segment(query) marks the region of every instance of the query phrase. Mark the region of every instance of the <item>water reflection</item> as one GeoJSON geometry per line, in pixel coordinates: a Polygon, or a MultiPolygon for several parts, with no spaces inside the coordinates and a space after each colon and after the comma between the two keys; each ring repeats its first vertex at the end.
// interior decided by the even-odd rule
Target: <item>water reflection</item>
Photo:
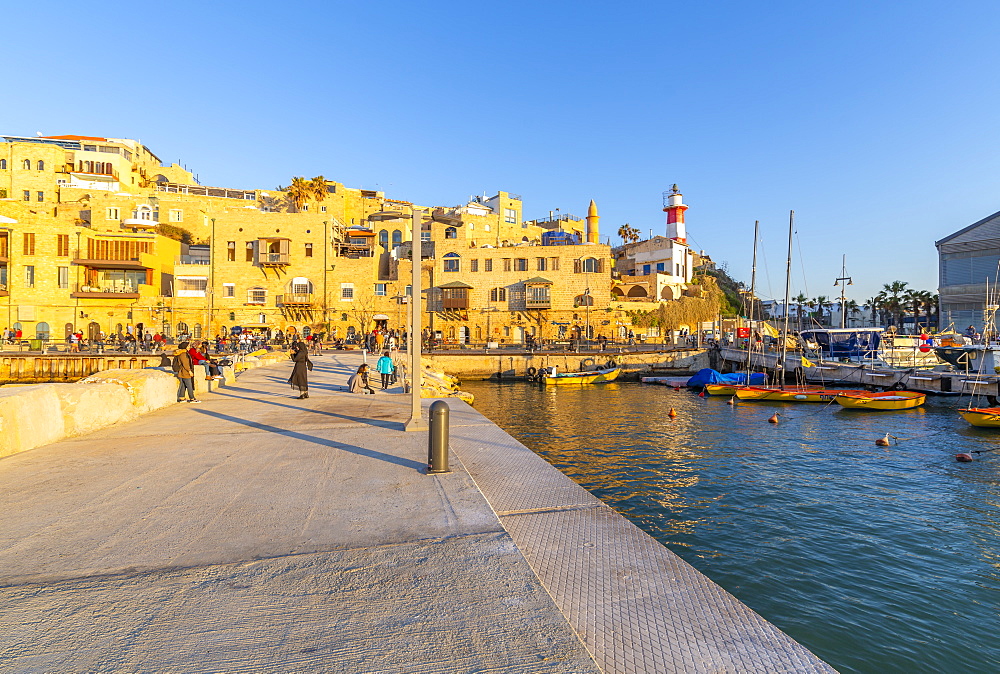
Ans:
{"type": "Polygon", "coordinates": [[[897,413],[864,412],[817,405],[783,404],[779,425],[766,423],[775,406],[756,403],[727,404],[724,398],[704,398],[664,388],[618,383],[597,387],[546,389],[524,384],[466,384],[476,395],[478,408],[528,446],[843,672],[1000,672],[1000,647],[991,632],[1000,602],[1000,452],[981,453],[973,464],[955,463],[956,452],[1000,448],[1000,432],[968,427],[956,414],[954,400],[931,399],[925,407],[897,413]],[[896,446],[876,447],[873,440],[888,433],[904,439],[896,446]],[[678,411],[676,420],[666,417],[671,406],[678,411]]]}

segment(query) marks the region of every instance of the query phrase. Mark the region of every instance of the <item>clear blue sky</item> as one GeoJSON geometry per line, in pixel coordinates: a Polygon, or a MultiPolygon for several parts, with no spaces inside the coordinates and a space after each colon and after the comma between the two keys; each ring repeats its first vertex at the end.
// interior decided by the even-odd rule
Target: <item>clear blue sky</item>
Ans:
{"type": "Polygon", "coordinates": [[[613,235],[622,222],[662,234],[661,192],[677,182],[685,196],[690,241],[748,282],[753,221],[759,219],[763,230],[760,294],[783,296],[787,212],[795,208],[799,237],[792,294],[833,295],[843,253],[847,253],[854,299],[864,300],[889,281],[902,280],[922,289],[937,289],[936,240],[1000,209],[1000,137],[998,133],[1000,4],[993,2],[617,2],[300,2],[282,3],[23,3],[5,8],[5,86],[0,102],[0,133],[24,135],[76,134],[139,138],[165,160],[184,162],[209,185],[272,188],[296,175],[319,175],[426,205],[458,204],[469,195],[501,189],[524,195],[526,217],[541,216],[556,208],[582,215],[591,197],[599,203],[603,235],[613,235]]]}

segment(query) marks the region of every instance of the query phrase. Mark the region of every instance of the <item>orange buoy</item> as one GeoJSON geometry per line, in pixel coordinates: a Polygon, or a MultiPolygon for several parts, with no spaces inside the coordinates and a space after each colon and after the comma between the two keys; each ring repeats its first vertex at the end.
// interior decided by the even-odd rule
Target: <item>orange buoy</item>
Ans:
{"type": "Polygon", "coordinates": [[[735,396],[734,396],[726,403],[729,405],[735,405],[735,396]]]}
{"type": "Polygon", "coordinates": [[[703,389],[703,391],[699,393],[699,397],[704,398],[705,398],[705,392],[703,389]]]}
{"type": "Polygon", "coordinates": [[[890,446],[890,442],[889,440],[890,436],[887,432],[883,438],[878,438],[875,442],[876,446],[890,446]]]}
{"type": "Polygon", "coordinates": [[[672,419],[676,417],[678,415],[673,407],[671,407],[668,413],[668,417],[672,419]]]}
{"type": "Polygon", "coordinates": [[[777,424],[779,420],[779,415],[778,413],[774,413],[768,420],[768,422],[772,423],[777,424]]]}
{"type": "Polygon", "coordinates": [[[959,462],[972,462],[974,457],[969,453],[960,453],[955,455],[956,460],[959,462]]]}

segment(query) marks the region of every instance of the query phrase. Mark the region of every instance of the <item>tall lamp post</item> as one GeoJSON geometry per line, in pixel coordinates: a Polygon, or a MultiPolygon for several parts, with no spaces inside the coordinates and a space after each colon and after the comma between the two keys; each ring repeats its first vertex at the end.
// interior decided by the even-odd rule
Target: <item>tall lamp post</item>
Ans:
{"type": "Polygon", "coordinates": [[[846,327],[846,311],[845,286],[854,284],[852,278],[846,275],[846,253],[842,259],[842,276],[837,278],[834,285],[835,287],[840,286],[841,290],[840,300],[841,310],[841,317],[840,326],[842,329],[846,327]]]}
{"type": "Polygon", "coordinates": [[[422,209],[414,207],[412,211],[411,236],[412,273],[410,311],[410,331],[407,339],[410,345],[411,415],[405,426],[405,431],[419,431],[426,430],[427,426],[422,417],[421,404],[422,375],[421,352],[421,334],[422,330],[421,315],[421,260],[422,256],[421,247],[422,209]]]}

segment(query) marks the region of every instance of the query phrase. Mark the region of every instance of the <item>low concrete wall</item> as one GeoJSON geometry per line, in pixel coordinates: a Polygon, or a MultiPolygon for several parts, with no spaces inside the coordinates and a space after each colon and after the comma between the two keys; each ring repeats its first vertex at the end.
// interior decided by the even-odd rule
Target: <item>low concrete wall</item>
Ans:
{"type": "Polygon", "coordinates": [[[498,373],[504,378],[525,377],[529,367],[540,368],[555,365],[562,371],[579,371],[583,363],[591,358],[596,366],[613,360],[623,368],[622,378],[626,379],[651,374],[693,374],[702,368],[709,367],[709,359],[706,350],[677,350],[663,352],[605,352],[592,354],[531,352],[517,353],[496,352],[492,353],[447,353],[437,352],[423,355],[425,364],[454,376],[466,379],[495,379],[498,373]]]}
{"type": "MultiPolygon", "coordinates": [[[[142,414],[176,404],[178,382],[172,371],[166,368],[129,369],[119,368],[100,371],[74,383],[55,383],[24,385],[8,385],[0,388],[0,457],[6,456],[131,420],[142,414]]],[[[207,382],[198,367],[194,378],[196,395],[235,382],[235,373],[232,368],[223,368],[223,378],[207,382]]],[[[244,370],[287,360],[289,355],[280,352],[246,359],[244,370]]]]}

